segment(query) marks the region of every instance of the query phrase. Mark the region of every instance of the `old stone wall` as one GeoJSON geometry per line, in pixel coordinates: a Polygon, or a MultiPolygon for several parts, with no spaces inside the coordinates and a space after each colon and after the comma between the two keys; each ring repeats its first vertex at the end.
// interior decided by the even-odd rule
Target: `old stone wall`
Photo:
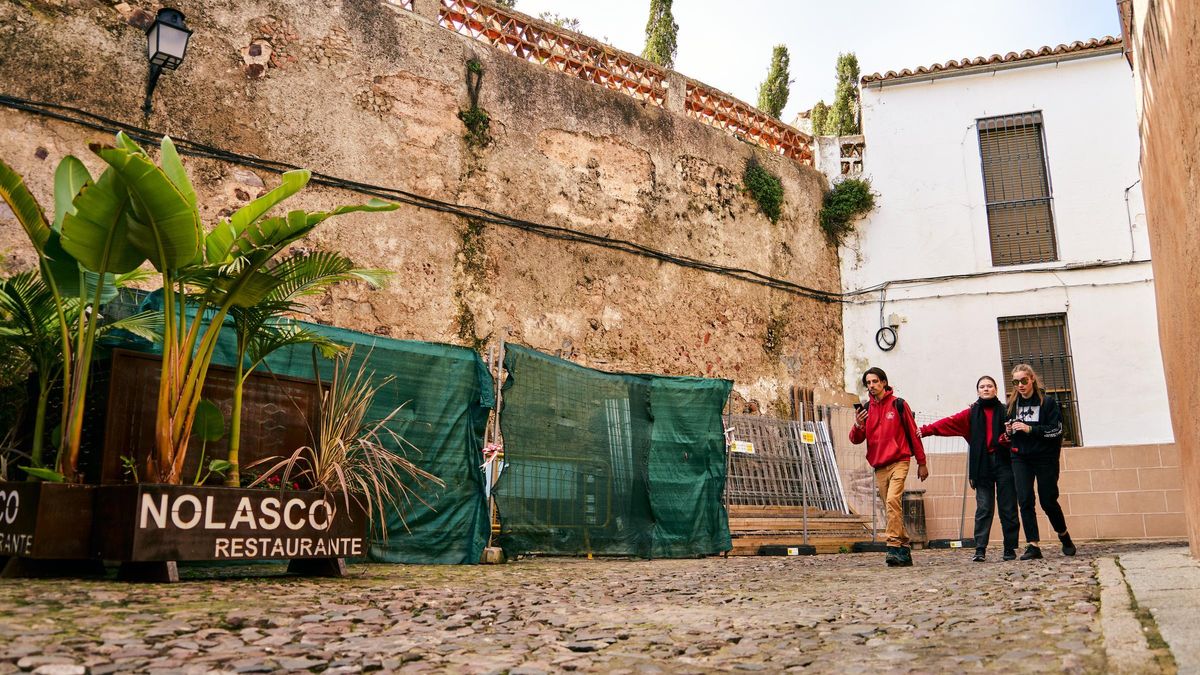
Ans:
{"type": "Polygon", "coordinates": [[[1200,177],[1200,129],[1195,111],[1200,107],[1200,85],[1195,78],[1200,65],[1200,4],[1186,0],[1159,0],[1134,2],[1132,29],[1133,60],[1140,88],[1142,170],[1147,218],[1154,263],[1160,338],[1176,441],[1179,449],[1188,531],[1193,556],[1200,558],[1200,420],[1196,412],[1200,404],[1200,332],[1196,331],[1200,321],[1200,270],[1195,262],[1200,258],[1200,206],[1196,198],[1200,177]]]}
{"type": "MultiPolygon", "coordinates": [[[[162,77],[148,119],[140,111],[147,68],[143,28],[158,6],[146,1],[27,0],[0,4],[0,93],[69,106],[234,152],[286,162],[347,179],[405,190],[447,202],[481,207],[520,219],[626,240],[681,256],[769,275],[835,293],[840,285],[837,258],[816,222],[825,179],[811,168],[763,151],[684,116],[519,59],[438,26],[423,16],[371,0],[275,0],[178,2],[194,32],[185,64],[162,77]],[[773,225],[741,186],[742,169],[753,154],[784,181],[783,218],[773,225]],[[472,144],[458,113],[468,107],[467,61],[475,59],[483,66],[479,104],[490,116],[487,145],[472,144]]],[[[842,381],[840,307],[718,274],[407,205],[395,213],[347,216],[321,229],[301,245],[349,252],[360,265],[394,270],[394,281],[383,291],[340,286],[314,304],[314,317],[323,322],[396,337],[483,346],[502,337],[603,369],[731,378],[739,396],[782,411],[791,384],[831,391],[842,381]]],[[[21,172],[49,209],[53,168],[64,154],[78,154],[97,172],[85,145],[109,134],[0,106],[0,155],[21,172]]],[[[230,162],[185,157],[208,223],[274,185],[277,176],[230,162]]],[[[0,214],[0,245],[9,271],[31,265],[32,255],[10,214],[0,214]]],[[[353,192],[319,187],[295,200],[312,208],[366,200],[353,192]]]]}

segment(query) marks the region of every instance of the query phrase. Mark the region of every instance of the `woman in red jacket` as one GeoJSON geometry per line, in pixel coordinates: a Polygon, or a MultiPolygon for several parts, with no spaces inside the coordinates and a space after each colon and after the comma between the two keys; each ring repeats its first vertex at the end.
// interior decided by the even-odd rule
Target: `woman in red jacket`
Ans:
{"type": "Polygon", "coordinates": [[[968,478],[976,496],[975,529],[975,554],[972,561],[984,562],[994,513],[998,508],[1003,534],[1003,560],[1015,560],[1019,533],[1018,506],[1009,441],[1005,433],[1006,408],[997,396],[998,390],[996,381],[986,374],[977,381],[978,400],[966,409],[954,415],[920,427],[920,436],[959,436],[969,441],[968,478]]]}

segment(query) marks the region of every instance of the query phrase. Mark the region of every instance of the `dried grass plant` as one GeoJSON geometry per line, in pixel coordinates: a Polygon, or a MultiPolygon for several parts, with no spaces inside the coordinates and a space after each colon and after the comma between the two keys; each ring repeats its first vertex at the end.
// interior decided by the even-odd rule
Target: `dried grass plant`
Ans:
{"type": "Polygon", "coordinates": [[[409,450],[421,452],[391,427],[407,402],[396,407],[380,420],[370,420],[368,415],[376,395],[395,379],[390,376],[377,380],[367,366],[369,355],[355,368],[350,366],[353,353],[352,349],[335,356],[331,385],[321,398],[319,427],[315,445],[300,447],[287,458],[272,457],[255,462],[254,467],[274,461],[250,487],[255,487],[281,471],[281,486],[291,485],[295,480],[312,489],[344,493],[347,509],[352,498],[360,503],[385,540],[387,536],[386,520],[388,508],[394,508],[404,521],[404,509],[412,506],[414,500],[429,505],[407,480],[419,488],[431,483],[444,487],[444,481],[416,466],[401,453],[409,450]]]}

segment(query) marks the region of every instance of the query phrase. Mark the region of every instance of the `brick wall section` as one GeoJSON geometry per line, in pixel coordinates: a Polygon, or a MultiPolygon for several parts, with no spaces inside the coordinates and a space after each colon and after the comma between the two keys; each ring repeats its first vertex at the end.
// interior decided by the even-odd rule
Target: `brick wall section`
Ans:
{"type": "MultiPolygon", "coordinates": [[[[1182,538],[1187,536],[1179,452],[1174,444],[1064,448],[1060,481],[1061,502],[1072,535],[1079,540],[1110,539],[1182,538]]],[[[924,489],[927,530],[930,539],[954,539],[959,535],[960,513],[964,513],[963,534],[969,538],[973,535],[974,492],[968,488],[964,507],[963,496],[965,453],[930,455],[931,478],[922,485],[912,476],[908,488],[924,489]]],[[[1039,506],[1039,526],[1044,540],[1054,541],[1053,530],[1042,514],[1039,506]]],[[[997,518],[993,524],[992,541],[998,544],[1002,536],[997,518]]]]}

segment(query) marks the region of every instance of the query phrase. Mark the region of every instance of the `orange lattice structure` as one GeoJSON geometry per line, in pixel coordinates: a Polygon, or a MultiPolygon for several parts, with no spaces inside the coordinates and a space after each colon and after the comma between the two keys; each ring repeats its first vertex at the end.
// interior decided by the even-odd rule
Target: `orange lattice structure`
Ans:
{"type": "Polygon", "coordinates": [[[812,156],[809,136],[724,93],[689,80],[686,87],[685,112],[690,116],[742,139],[801,162],[811,164],[812,156]]]}
{"type": "MultiPolygon", "coordinates": [[[[811,137],[718,90],[680,76],[643,59],[576,33],[482,0],[422,0],[439,4],[437,18],[439,25],[525,60],[542,65],[659,107],[684,114],[745,141],[811,166],[812,162],[811,137]],[[676,84],[676,91],[669,85],[673,79],[676,84]]],[[[413,0],[385,0],[395,6],[413,11],[413,0]]]]}
{"type": "Polygon", "coordinates": [[[659,106],[664,106],[667,86],[667,72],[637,58],[564,31],[556,31],[547,24],[524,18],[494,6],[470,0],[443,0],[438,20],[442,26],[484,42],[520,58],[543,65],[659,106]]]}

